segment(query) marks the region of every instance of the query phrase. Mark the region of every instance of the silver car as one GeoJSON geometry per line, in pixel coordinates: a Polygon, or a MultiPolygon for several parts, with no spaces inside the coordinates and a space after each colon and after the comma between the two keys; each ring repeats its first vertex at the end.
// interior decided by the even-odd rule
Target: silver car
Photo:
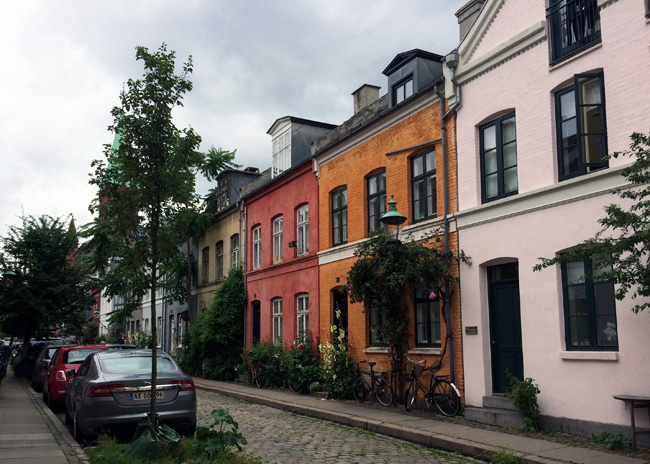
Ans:
{"type": "MultiPolygon", "coordinates": [[[[102,433],[118,436],[132,437],[138,422],[146,418],[150,407],[152,354],[151,350],[118,350],[100,352],[89,355],[76,371],[67,372],[73,375],[72,380],[67,384],[65,399],[65,413],[66,423],[72,426],[74,437],[81,443],[102,433]]],[[[185,436],[193,436],[196,426],[196,391],[192,378],[183,373],[174,360],[165,353],[159,351],[157,358],[157,414],[162,418],[163,422],[185,436]]]]}

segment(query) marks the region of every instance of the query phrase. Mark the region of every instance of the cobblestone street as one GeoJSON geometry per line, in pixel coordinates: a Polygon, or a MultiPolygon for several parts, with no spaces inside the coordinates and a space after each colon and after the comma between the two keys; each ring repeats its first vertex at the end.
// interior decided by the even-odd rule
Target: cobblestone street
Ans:
{"type": "Polygon", "coordinates": [[[198,424],[211,423],[210,412],[215,409],[225,408],[239,425],[239,429],[247,440],[246,452],[260,457],[267,463],[373,463],[400,463],[407,462],[430,463],[475,463],[480,462],[467,458],[431,449],[369,432],[290,413],[261,405],[249,403],[198,389],[198,424]]]}

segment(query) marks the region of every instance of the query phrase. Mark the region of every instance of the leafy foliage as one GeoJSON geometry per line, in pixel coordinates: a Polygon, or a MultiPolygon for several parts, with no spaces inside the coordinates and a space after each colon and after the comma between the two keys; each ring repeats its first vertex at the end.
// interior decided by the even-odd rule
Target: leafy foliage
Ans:
{"type": "Polygon", "coordinates": [[[616,195],[626,203],[632,202],[628,207],[613,203],[605,207],[605,217],[598,221],[602,228],[595,236],[586,240],[574,248],[571,252],[562,254],[552,258],[540,258],[541,262],[533,268],[537,271],[561,263],[584,259],[585,256],[597,257],[602,267],[601,278],[612,281],[615,285],[615,298],[622,301],[629,293],[633,300],[642,301],[635,304],[631,309],[636,313],[642,311],[650,305],[650,268],[648,264],[650,253],[650,184],[650,136],[639,133],[633,133],[629,150],[614,153],[611,157],[628,156],[634,158],[634,163],[621,171],[622,176],[633,186],[613,190],[612,194],[616,195]]]}
{"type": "Polygon", "coordinates": [[[462,254],[456,257],[450,252],[446,254],[441,248],[442,238],[437,231],[432,230],[419,241],[415,241],[411,235],[402,243],[387,243],[384,231],[380,227],[368,240],[361,243],[354,252],[358,259],[350,269],[347,280],[347,288],[351,302],[362,302],[367,313],[376,308],[387,309],[388,321],[380,330],[381,338],[388,342],[393,372],[398,372],[404,354],[408,350],[409,332],[408,300],[415,288],[433,288],[440,295],[440,287],[447,278],[451,281],[456,278],[449,272],[447,264],[453,260],[469,260],[462,254]]]}
{"type": "Polygon", "coordinates": [[[250,361],[253,366],[261,366],[263,374],[262,379],[265,387],[275,387],[273,380],[280,377],[280,373],[278,371],[278,364],[276,360],[276,355],[280,355],[282,351],[282,347],[265,341],[261,341],[252,346],[250,353],[250,361]]]}
{"type": "Polygon", "coordinates": [[[310,339],[297,344],[291,345],[283,351],[284,362],[289,368],[290,382],[294,390],[300,393],[308,393],[311,385],[315,383],[320,383],[323,375],[319,351],[312,350],[312,342],[310,339]]]}
{"type": "Polygon", "coordinates": [[[609,450],[625,450],[629,448],[631,444],[631,440],[626,437],[621,433],[616,434],[612,434],[608,432],[603,432],[600,434],[592,434],[592,440],[596,443],[604,444],[609,450]]]}
{"type": "Polygon", "coordinates": [[[511,387],[511,391],[504,393],[506,397],[511,399],[516,408],[520,411],[523,416],[526,428],[531,431],[535,431],[539,430],[540,411],[536,396],[541,392],[532,378],[527,378],[520,380],[510,372],[506,371],[511,387]]]}
{"type": "Polygon", "coordinates": [[[319,347],[321,353],[323,366],[325,387],[329,399],[346,399],[351,397],[352,378],[351,373],[354,367],[354,362],[351,358],[349,352],[350,345],[349,345],[345,330],[340,326],[341,311],[337,307],[335,311],[335,322],[330,329],[334,337],[333,343],[327,341],[319,347]]]}
{"type": "Polygon", "coordinates": [[[200,455],[212,459],[222,457],[227,457],[234,452],[234,448],[242,452],[242,446],[248,442],[238,430],[238,424],[225,409],[218,409],[211,412],[213,420],[213,424],[206,426],[198,426],[196,430],[196,439],[193,445],[194,450],[198,450],[200,455]]]}
{"type": "Polygon", "coordinates": [[[87,318],[86,313],[93,301],[90,295],[91,287],[83,260],[79,259],[75,264],[71,258],[77,247],[77,237],[74,227],[66,225],[62,219],[43,215],[39,217],[22,216],[22,227],[11,226],[6,237],[1,237],[2,247],[0,259],[3,274],[11,270],[15,272],[10,291],[0,293],[2,312],[0,316],[1,331],[24,338],[25,347],[33,336],[43,337],[52,336],[54,332],[60,330],[67,334],[82,335],[87,318]]]}

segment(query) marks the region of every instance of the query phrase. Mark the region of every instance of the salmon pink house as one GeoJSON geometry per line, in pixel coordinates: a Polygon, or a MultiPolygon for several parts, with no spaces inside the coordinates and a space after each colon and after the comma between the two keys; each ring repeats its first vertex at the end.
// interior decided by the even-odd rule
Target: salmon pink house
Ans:
{"type": "Polygon", "coordinates": [[[246,233],[245,262],[248,303],[246,314],[246,348],[250,348],[256,341],[265,341],[281,345],[287,345],[317,337],[319,328],[318,279],[318,184],[313,170],[310,149],[310,142],[332,129],[332,125],[287,116],[276,121],[267,133],[272,136],[273,156],[272,167],[263,173],[261,177],[242,189],[242,204],[246,233]]]}

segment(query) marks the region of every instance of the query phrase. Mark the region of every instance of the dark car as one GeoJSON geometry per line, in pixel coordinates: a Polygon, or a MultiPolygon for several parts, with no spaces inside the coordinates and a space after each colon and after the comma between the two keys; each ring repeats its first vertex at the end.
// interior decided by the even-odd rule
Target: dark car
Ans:
{"type": "Polygon", "coordinates": [[[61,347],[63,344],[49,344],[51,345],[46,345],[41,349],[40,353],[36,359],[33,366],[31,380],[31,387],[37,392],[42,392],[45,377],[49,363],[57,348],[61,347]]]}
{"type": "Polygon", "coordinates": [[[66,386],[69,380],[66,374],[69,370],[77,368],[85,359],[90,354],[99,351],[109,351],[106,347],[99,345],[64,345],[57,348],[51,359],[46,372],[43,385],[43,401],[53,410],[55,410],[64,403],[66,386]]]}
{"type": "MultiPolygon", "coordinates": [[[[50,339],[46,340],[31,340],[27,355],[18,362],[15,369],[15,374],[20,377],[24,377],[30,380],[33,372],[33,367],[42,349],[47,345],[55,343],[62,343],[60,339],[50,339]]],[[[18,351],[16,355],[18,358],[22,358],[22,353],[18,351]]]]}
{"type": "MultiPolygon", "coordinates": [[[[76,371],[66,389],[66,422],[72,426],[75,438],[81,442],[105,432],[117,436],[132,437],[138,422],[146,418],[149,411],[152,387],[151,382],[152,356],[151,350],[116,350],[96,353],[89,356],[76,371]]],[[[191,377],[187,376],[170,356],[163,352],[157,352],[157,385],[156,389],[157,413],[166,424],[185,436],[193,436],[196,426],[196,389],[191,377]]]]}

